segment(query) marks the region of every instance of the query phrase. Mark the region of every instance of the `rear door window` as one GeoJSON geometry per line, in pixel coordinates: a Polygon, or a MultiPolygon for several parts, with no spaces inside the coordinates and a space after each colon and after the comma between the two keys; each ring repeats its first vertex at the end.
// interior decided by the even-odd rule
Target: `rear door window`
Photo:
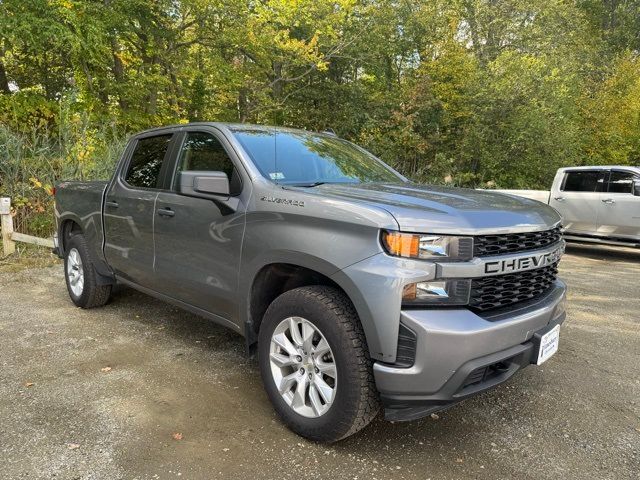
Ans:
{"type": "Polygon", "coordinates": [[[562,188],[563,191],[572,192],[602,192],[603,190],[604,180],[606,172],[601,170],[586,170],[584,171],[572,171],[566,173],[562,188]]]}
{"type": "Polygon", "coordinates": [[[609,193],[625,193],[632,194],[633,190],[634,174],[630,172],[618,171],[611,171],[609,179],[607,183],[609,193]]]}
{"type": "Polygon", "coordinates": [[[138,140],[134,150],[125,176],[125,180],[130,186],[144,188],[159,188],[161,169],[168,150],[172,135],[168,134],[143,138],[138,140]]]}

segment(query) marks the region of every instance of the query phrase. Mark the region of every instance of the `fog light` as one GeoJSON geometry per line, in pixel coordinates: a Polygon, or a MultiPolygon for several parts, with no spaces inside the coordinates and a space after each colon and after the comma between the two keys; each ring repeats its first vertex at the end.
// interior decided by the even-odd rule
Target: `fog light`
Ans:
{"type": "Polygon", "coordinates": [[[471,285],[471,279],[457,279],[455,280],[444,280],[420,282],[405,285],[403,292],[403,302],[409,304],[438,304],[461,305],[467,304],[469,300],[471,285]]]}

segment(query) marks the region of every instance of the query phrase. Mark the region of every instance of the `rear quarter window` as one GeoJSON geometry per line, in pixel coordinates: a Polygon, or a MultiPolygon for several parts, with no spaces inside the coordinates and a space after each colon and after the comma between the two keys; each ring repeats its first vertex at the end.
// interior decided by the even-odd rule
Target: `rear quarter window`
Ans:
{"type": "Polygon", "coordinates": [[[618,193],[633,194],[633,186],[634,180],[638,180],[632,172],[616,171],[611,171],[610,176],[608,182],[608,186],[607,191],[610,193],[618,193]]]}
{"type": "Polygon", "coordinates": [[[139,139],[132,154],[126,173],[124,177],[126,182],[133,187],[148,188],[158,188],[159,184],[161,168],[167,153],[172,134],[167,134],[139,139]]]}

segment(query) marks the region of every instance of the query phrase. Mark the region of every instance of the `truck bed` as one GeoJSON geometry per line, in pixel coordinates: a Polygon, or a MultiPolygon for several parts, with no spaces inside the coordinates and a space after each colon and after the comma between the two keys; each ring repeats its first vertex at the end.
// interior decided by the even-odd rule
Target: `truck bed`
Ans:
{"type": "MultiPolygon", "coordinates": [[[[57,218],[61,217],[71,219],[81,226],[95,259],[103,259],[102,247],[103,243],[103,227],[101,214],[104,194],[108,181],[100,181],[80,182],[74,181],[65,181],[56,186],[55,205],[55,214],[57,218]]],[[[65,239],[60,238],[58,243],[62,246],[65,239]]],[[[63,235],[67,232],[62,228],[63,235]]]]}

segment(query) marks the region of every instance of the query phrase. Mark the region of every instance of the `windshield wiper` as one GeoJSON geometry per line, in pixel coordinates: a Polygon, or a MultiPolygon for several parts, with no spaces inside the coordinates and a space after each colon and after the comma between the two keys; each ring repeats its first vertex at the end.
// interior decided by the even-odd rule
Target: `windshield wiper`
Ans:
{"type": "Polygon", "coordinates": [[[299,187],[305,187],[303,188],[310,187],[314,187],[328,183],[329,182],[321,181],[316,181],[318,182],[306,183],[294,184],[290,184],[290,186],[299,187]]]}

